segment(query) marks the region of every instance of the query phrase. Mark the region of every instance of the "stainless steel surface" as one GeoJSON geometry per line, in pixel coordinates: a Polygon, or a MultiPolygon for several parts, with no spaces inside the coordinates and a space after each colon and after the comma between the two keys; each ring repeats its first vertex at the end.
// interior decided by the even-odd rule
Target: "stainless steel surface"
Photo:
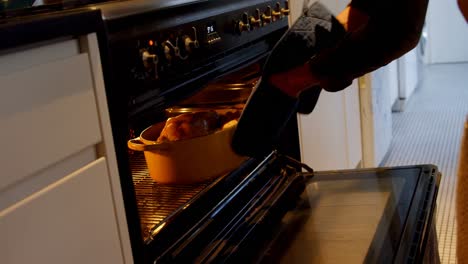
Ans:
{"type": "Polygon", "coordinates": [[[144,157],[141,153],[135,153],[130,161],[131,170],[134,184],[143,240],[150,238],[152,231],[158,228],[159,225],[169,216],[187,203],[201,191],[210,185],[211,182],[207,182],[198,184],[182,185],[163,185],[155,183],[149,175],[144,157]]]}

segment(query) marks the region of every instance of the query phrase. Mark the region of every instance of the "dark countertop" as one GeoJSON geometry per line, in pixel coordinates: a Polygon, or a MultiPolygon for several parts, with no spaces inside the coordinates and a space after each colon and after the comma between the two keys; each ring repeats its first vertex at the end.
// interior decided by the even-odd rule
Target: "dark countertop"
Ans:
{"type": "Polygon", "coordinates": [[[13,48],[19,46],[62,37],[69,37],[86,34],[92,32],[99,32],[104,30],[104,24],[103,20],[110,20],[130,16],[138,13],[171,8],[197,2],[204,2],[208,0],[162,0],[158,1],[146,0],[124,1],[116,1],[96,0],[92,2],[85,0],[79,0],[68,2],[59,2],[56,4],[50,4],[42,6],[26,6],[10,10],[4,10],[0,7],[0,43],[0,51],[13,48]]]}
{"type": "Polygon", "coordinates": [[[70,37],[87,34],[93,32],[102,32],[104,28],[100,10],[96,10],[91,8],[79,8],[77,9],[43,12],[36,14],[31,14],[23,16],[17,16],[4,18],[0,18],[0,52],[4,50],[11,49],[19,46],[65,37],[70,37]]]}

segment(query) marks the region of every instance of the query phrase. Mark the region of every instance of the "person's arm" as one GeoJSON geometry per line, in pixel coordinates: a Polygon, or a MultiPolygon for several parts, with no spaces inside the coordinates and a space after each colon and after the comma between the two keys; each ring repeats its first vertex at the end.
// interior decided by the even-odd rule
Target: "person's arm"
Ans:
{"type": "Polygon", "coordinates": [[[417,45],[424,23],[428,0],[397,0],[387,1],[365,0],[354,0],[336,18],[347,28],[348,34],[344,39],[333,48],[323,51],[306,64],[271,77],[269,81],[291,96],[297,96],[304,89],[317,85],[329,91],[339,91],[350,85],[352,80],[387,64],[412,49],[417,45]]]}
{"type": "Polygon", "coordinates": [[[311,62],[312,72],[316,71],[320,75],[325,77],[324,89],[331,91],[338,91],[347,87],[342,84],[344,79],[350,84],[353,79],[384,66],[414,48],[418,43],[424,23],[427,8],[428,0],[395,0],[391,1],[353,0],[350,5],[351,10],[347,19],[347,24],[355,26],[346,39],[335,48],[326,52],[311,62]],[[369,17],[367,22],[360,26],[357,20],[361,20],[361,15],[353,16],[354,8],[358,12],[366,13],[369,17]]]}
{"type": "Polygon", "coordinates": [[[458,0],[458,5],[461,12],[467,22],[468,22],[468,1],[466,0],[458,0]]]}

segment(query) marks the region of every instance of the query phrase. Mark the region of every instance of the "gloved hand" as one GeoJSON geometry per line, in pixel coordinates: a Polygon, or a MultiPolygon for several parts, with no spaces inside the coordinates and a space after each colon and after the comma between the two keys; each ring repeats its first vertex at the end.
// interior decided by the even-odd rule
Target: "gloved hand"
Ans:
{"type": "Polygon", "coordinates": [[[252,93],[246,105],[240,118],[233,138],[232,147],[239,154],[248,156],[259,157],[266,155],[274,149],[278,143],[280,135],[290,118],[298,111],[302,113],[310,113],[314,108],[321,90],[317,85],[318,83],[314,76],[306,73],[310,73],[306,63],[319,52],[325,48],[332,47],[345,36],[346,32],[342,26],[322,4],[316,2],[309,8],[305,10],[303,14],[283,36],[273,49],[265,63],[261,80],[252,93]],[[294,74],[288,75],[292,69],[294,74]],[[293,79],[289,76],[297,76],[293,79]]]}

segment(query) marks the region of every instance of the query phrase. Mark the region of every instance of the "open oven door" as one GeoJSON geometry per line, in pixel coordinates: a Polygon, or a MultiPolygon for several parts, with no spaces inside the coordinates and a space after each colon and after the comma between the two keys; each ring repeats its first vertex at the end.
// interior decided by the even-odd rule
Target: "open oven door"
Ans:
{"type": "Polygon", "coordinates": [[[437,263],[438,257],[436,249],[433,216],[440,176],[436,167],[429,165],[342,171],[316,172],[314,178],[306,183],[306,188],[295,208],[287,213],[276,227],[276,232],[261,256],[259,262],[264,263],[341,263],[437,263]]]}
{"type": "Polygon", "coordinates": [[[438,257],[436,249],[433,216],[440,176],[436,167],[431,165],[355,170],[300,173],[300,164],[289,158],[273,153],[261,164],[240,184],[185,234],[156,260],[157,263],[191,262],[202,263],[283,263],[437,263],[438,257]],[[253,196],[251,190],[257,190],[253,196]]]}

